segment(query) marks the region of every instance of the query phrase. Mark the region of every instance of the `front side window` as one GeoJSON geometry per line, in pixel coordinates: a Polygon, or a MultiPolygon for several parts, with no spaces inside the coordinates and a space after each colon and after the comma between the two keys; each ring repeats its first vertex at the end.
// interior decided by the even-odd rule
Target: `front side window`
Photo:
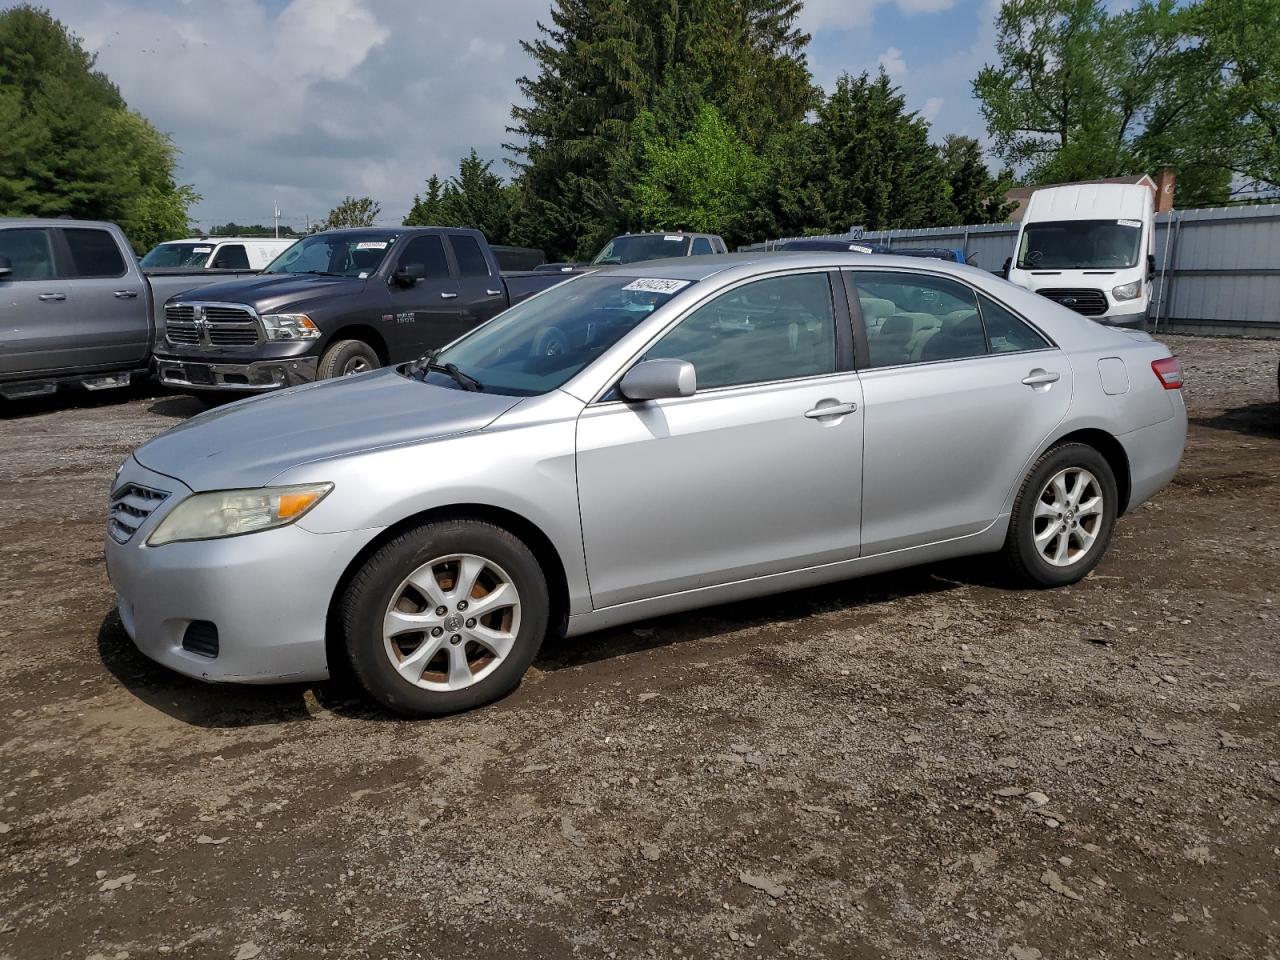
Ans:
{"type": "MultiPolygon", "coordinates": [[[[436,355],[436,364],[456,364],[459,371],[477,381],[483,391],[511,395],[533,395],[547,392],[563,385],[689,284],[681,281],[656,281],[608,275],[588,275],[566,282],[510,308],[436,355]]],[[[438,371],[426,374],[431,382],[455,387],[454,379],[438,371]]]]}
{"type": "Polygon", "coordinates": [[[321,233],[304,238],[283,252],[264,269],[263,274],[314,274],[366,278],[373,275],[396,244],[398,234],[388,231],[362,230],[338,233],[321,233]]]}
{"type": "Polygon", "coordinates": [[[1019,244],[1016,265],[1018,269],[1033,270],[1093,269],[1112,270],[1131,267],[1137,264],[1142,233],[1141,222],[1132,220],[1083,220],[1029,223],[1025,226],[1019,244]]]}
{"type": "Polygon", "coordinates": [[[710,240],[704,237],[697,237],[692,241],[691,255],[697,255],[712,254],[713,250],[710,240]]]}
{"type": "Polygon", "coordinates": [[[113,235],[104,230],[81,228],[65,228],[63,234],[71,254],[74,276],[78,278],[106,278],[123,276],[127,270],[124,261],[113,235]]]}
{"type": "Polygon", "coordinates": [[[481,277],[490,275],[488,264],[475,238],[462,235],[450,235],[449,239],[461,277],[481,277]]]}
{"type": "Polygon", "coordinates": [[[10,271],[7,276],[0,277],[0,282],[51,279],[56,278],[55,264],[48,230],[35,228],[17,228],[13,229],[0,229],[0,267],[8,267],[10,271]]]}
{"type": "Polygon", "coordinates": [[[427,280],[450,280],[450,273],[442,241],[439,235],[427,234],[417,236],[410,240],[402,252],[398,266],[402,269],[411,266],[420,266],[423,271],[423,277],[427,280]]]}
{"type": "Polygon", "coordinates": [[[245,247],[241,244],[227,244],[218,248],[211,266],[220,269],[249,269],[249,261],[245,247]]]}
{"type": "Polygon", "coordinates": [[[830,284],[826,272],[765,278],[731,290],[695,310],[648,351],[643,359],[673,358],[689,361],[696,369],[698,390],[815,376],[835,372],[837,363],[835,321],[830,284]]]}
{"type": "Polygon", "coordinates": [[[981,356],[988,351],[975,293],[965,285],[945,278],[899,273],[878,273],[857,271],[854,275],[867,333],[870,368],[981,356]],[[874,310],[874,322],[867,314],[874,310]]]}

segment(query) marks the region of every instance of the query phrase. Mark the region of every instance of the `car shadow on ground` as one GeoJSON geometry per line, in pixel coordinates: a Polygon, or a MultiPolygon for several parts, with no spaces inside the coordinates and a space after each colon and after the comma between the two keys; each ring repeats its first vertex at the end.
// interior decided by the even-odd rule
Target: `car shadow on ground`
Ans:
{"type": "Polygon", "coordinates": [[[196,397],[184,394],[165,393],[154,403],[149,406],[149,412],[166,418],[184,420],[210,409],[210,405],[196,397]]]}
{"type": "Polygon", "coordinates": [[[1189,422],[1193,425],[1231,431],[1252,436],[1280,439],[1280,403],[1273,402],[1251,404],[1225,410],[1215,416],[1190,418],[1189,422]]]}
{"type": "MultiPolygon", "coordinates": [[[[571,638],[549,637],[533,666],[551,672],[587,665],[642,651],[708,640],[764,624],[792,624],[818,614],[868,610],[902,597],[932,594],[967,587],[1006,589],[1011,586],[997,564],[980,557],[913,568],[672,615],[571,638]]],[[[180,722],[205,728],[233,728],[311,720],[316,706],[350,720],[409,722],[382,709],[367,699],[344,674],[324,683],[259,685],[207,684],[181,675],[153,662],[138,651],[114,610],[103,619],[96,639],[100,658],[110,673],[138,700],[180,722]],[[307,692],[311,692],[315,703],[309,710],[307,692]]]]}
{"type": "Polygon", "coordinates": [[[53,394],[23,399],[10,400],[0,399],[0,420],[19,420],[71,409],[87,409],[114,406],[145,398],[162,396],[166,391],[152,378],[137,379],[127,387],[92,391],[81,388],[63,387],[53,394]]]}

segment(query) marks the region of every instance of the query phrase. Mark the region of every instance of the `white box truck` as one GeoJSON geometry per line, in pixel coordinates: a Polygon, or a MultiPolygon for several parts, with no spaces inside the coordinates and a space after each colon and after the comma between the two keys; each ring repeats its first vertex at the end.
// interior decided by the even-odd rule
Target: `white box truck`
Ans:
{"type": "Polygon", "coordinates": [[[1143,329],[1151,300],[1154,271],[1155,198],[1152,188],[1143,184],[1093,183],[1044,188],[1033,192],[1025,213],[1007,275],[1009,280],[1102,323],[1143,329]]]}

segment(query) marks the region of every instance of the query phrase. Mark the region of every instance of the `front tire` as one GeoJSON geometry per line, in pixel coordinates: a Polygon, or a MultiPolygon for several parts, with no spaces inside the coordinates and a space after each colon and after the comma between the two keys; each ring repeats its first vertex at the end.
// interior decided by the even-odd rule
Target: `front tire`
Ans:
{"type": "Polygon", "coordinates": [[[1068,443],[1047,451],[1030,470],[1015,501],[1004,550],[1004,557],[1013,574],[1030,585],[1043,588],[1063,586],[1080,581],[1099,564],[1110,540],[1118,507],[1117,485],[1110,464],[1095,448],[1079,443],[1068,443]]]}
{"type": "Polygon", "coordinates": [[[517,685],[538,652],[548,626],[549,597],[544,573],[530,549],[510,532],[484,521],[461,519],[424,524],[389,541],[370,558],[352,580],[342,600],[341,614],[347,652],[356,678],[373,699],[394,712],[413,717],[437,716],[469,709],[497,700],[517,685]]]}
{"type": "Polygon", "coordinates": [[[317,379],[324,379],[354,375],[381,368],[381,361],[376,351],[368,344],[359,340],[343,340],[334,343],[327,348],[320,359],[317,371],[317,379]]]}

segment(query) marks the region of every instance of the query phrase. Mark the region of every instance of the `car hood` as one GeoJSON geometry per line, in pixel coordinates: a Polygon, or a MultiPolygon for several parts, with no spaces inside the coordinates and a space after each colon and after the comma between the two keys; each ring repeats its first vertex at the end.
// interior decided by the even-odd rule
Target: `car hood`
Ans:
{"type": "Polygon", "coordinates": [[[275,308],[287,303],[297,303],[320,297],[331,297],[336,294],[359,291],[367,280],[357,278],[294,274],[271,274],[210,284],[188,292],[190,296],[180,295],[178,300],[219,301],[252,305],[261,311],[275,308]]]}
{"type": "Polygon", "coordinates": [[[390,369],[360,376],[321,381],[272,394],[252,398],[203,413],[140,446],[134,456],[146,468],[176,478],[197,491],[263,486],[283,471],[300,464],[406,442],[424,441],[481,429],[521,400],[517,397],[463,391],[409,379],[390,369]]]}

